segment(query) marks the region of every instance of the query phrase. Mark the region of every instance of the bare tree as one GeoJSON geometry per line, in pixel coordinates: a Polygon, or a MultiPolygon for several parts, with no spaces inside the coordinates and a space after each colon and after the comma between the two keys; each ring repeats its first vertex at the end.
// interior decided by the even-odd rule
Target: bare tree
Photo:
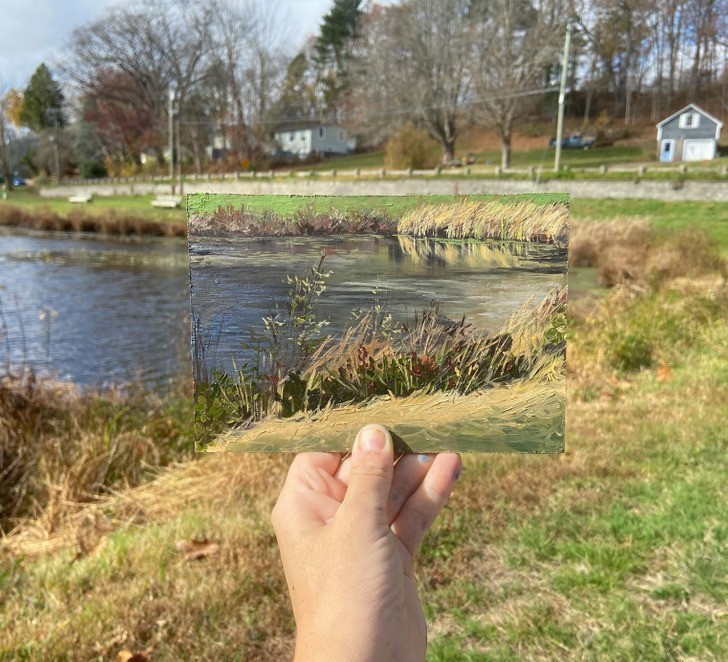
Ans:
{"type": "Polygon", "coordinates": [[[133,81],[139,95],[138,104],[150,109],[151,125],[147,127],[149,134],[154,136],[154,146],[160,166],[163,161],[163,138],[165,133],[168,90],[174,85],[181,105],[189,92],[205,78],[207,57],[213,46],[208,29],[212,19],[212,9],[210,3],[190,2],[186,0],[137,0],[133,3],[112,8],[98,20],[74,31],[68,47],[64,70],[67,77],[79,84],[83,93],[109,71],[117,71],[133,81]]]}
{"type": "Polygon", "coordinates": [[[516,2],[512,0],[491,0],[486,3],[478,3],[476,19],[477,27],[477,62],[474,86],[475,94],[474,105],[476,117],[485,124],[493,127],[501,139],[502,168],[510,167],[511,143],[514,120],[520,116],[528,106],[529,97],[543,87],[544,74],[559,57],[567,17],[566,3],[561,0],[537,0],[529,2],[516,2]]]}
{"type": "Polygon", "coordinates": [[[408,118],[420,121],[441,147],[444,161],[453,160],[462,106],[469,96],[473,59],[471,0],[407,0],[400,5],[388,7],[376,6],[362,17],[361,36],[355,49],[351,72],[354,91],[354,105],[361,120],[380,135],[391,133],[408,118]]]}

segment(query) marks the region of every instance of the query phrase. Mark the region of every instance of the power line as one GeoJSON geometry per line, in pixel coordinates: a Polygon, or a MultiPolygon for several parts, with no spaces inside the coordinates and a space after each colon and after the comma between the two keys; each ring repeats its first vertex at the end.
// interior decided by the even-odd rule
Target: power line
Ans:
{"type": "MultiPolygon", "coordinates": [[[[473,106],[491,102],[539,95],[551,92],[557,92],[558,88],[554,86],[547,87],[506,94],[471,98],[464,102],[452,104],[446,103],[421,106],[401,106],[374,111],[363,111],[338,114],[339,118],[344,121],[354,119],[365,119],[373,117],[387,117],[416,112],[423,112],[429,110],[437,110],[453,106],[457,108],[468,109],[473,106]]],[[[256,125],[275,125],[303,123],[322,123],[331,121],[330,117],[322,115],[304,118],[294,117],[255,121],[256,125]]],[[[180,123],[186,125],[210,125],[211,120],[185,120],[180,123]]]]}

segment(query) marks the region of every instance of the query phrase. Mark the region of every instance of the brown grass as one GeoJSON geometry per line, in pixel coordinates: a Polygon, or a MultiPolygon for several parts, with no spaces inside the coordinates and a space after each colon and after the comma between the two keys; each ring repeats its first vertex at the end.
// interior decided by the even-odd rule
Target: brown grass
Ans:
{"type": "Polygon", "coordinates": [[[130,392],[81,393],[68,383],[37,379],[31,371],[21,375],[9,375],[0,379],[0,531],[11,529],[21,521],[33,518],[35,527],[51,532],[77,504],[98,498],[99,494],[147,481],[155,469],[191,453],[191,440],[180,417],[181,411],[175,411],[153,394],[139,390],[130,392]]]}
{"type": "Polygon", "coordinates": [[[181,223],[158,222],[141,217],[91,214],[78,210],[63,216],[43,207],[31,211],[8,205],[1,205],[0,210],[0,226],[15,227],[52,231],[79,232],[97,233],[118,236],[187,237],[186,227],[181,223]]]}
{"type": "Polygon", "coordinates": [[[545,242],[565,245],[568,237],[568,204],[558,203],[540,205],[529,202],[504,203],[497,201],[465,201],[453,203],[423,206],[407,212],[400,219],[397,230],[400,234],[422,237],[432,237],[454,239],[486,239],[520,241],[545,242]]]}
{"type": "Polygon", "coordinates": [[[600,285],[607,287],[613,287],[620,284],[657,287],[679,278],[695,279],[713,273],[728,276],[727,263],[716,246],[712,244],[706,234],[699,230],[686,230],[663,239],[656,232],[649,218],[640,217],[636,218],[617,218],[605,221],[586,220],[572,223],[569,252],[569,266],[588,266],[597,268],[600,285]]]}
{"type": "Polygon", "coordinates": [[[270,211],[257,212],[244,206],[237,208],[230,206],[219,208],[211,214],[189,217],[189,236],[325,236],[335,234],[376,234],[390,236],[396,232],[396,221],[383,212],[350,210],[345,214],[339,210],[334,209],[324,212],[315,212],[312,206],[305,206],[298,209],[292,218],[270,211]]]}

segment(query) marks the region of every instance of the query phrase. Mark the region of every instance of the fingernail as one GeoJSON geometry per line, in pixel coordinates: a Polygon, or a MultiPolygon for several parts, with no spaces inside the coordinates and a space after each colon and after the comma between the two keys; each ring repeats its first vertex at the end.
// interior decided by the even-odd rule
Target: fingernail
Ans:
{"type": "Polygon", "coordinates": [[[360,448],[365,451],[381,451],[386,446],[386,435],[383,429],[377,426],[371,425],[363,428],[360,432],[360,439],[359,437],[360,448]]]}

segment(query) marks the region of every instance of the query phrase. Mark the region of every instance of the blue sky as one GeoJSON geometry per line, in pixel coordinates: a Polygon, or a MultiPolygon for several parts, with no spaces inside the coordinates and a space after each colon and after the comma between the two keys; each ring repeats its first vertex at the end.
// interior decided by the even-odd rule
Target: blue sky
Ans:
{"type": "MultiPolygon", "coordinates": [[[[103,14],[106,9],[125,0],[0,0],[3,6],[0,10],[0,88],[13,87],[25,87],[30,76],[37,66],[44,61],[52,67],[54,60],[67,42],[73,29],[87,23],[103,14]]],[[[304,42],[306,37],[316,32],[322,16],[330,7],[332,0],[278,0],[281,14],[290,30],[292,46],[297,47],[304,42]]]]}

